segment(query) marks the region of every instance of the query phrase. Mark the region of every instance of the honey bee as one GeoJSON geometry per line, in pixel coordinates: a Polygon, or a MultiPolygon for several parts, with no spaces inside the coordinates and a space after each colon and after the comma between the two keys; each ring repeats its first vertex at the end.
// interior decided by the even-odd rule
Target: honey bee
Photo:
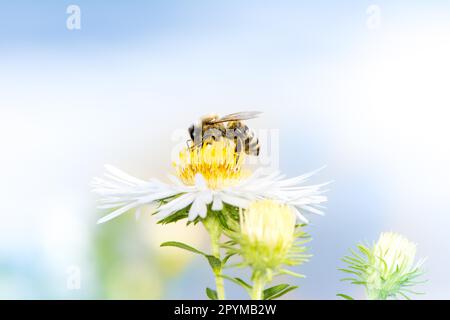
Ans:
{"type": "Polygon", "coordinates": [[[191,140],[187,141],[193,146],[201,145],[203,143],[211,139],[216,140],[223,138],[234,140],[236,144],[236,151],[239,152],[243,150],[247,155],[259,155],[260,148],[258,139],[243,121],[255,118],[263,112],[253,111],[249,111],[247,112],[239,112],[220,117],[216,114],[207,115],[200,118],[200,121],[196,124],[192,124],[188,129],[191,140]]]}

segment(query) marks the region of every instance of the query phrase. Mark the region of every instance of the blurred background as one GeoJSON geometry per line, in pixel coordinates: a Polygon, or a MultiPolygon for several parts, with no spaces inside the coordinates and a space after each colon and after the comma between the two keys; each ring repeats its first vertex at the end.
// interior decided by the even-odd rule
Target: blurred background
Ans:
{"type": "MultiPolygon", "coordinates": [[[[108,162],[138,177],[164,179],[170,170],[175,131],[186,128],[203,113],[217,112],[221,114],[253,109],[264,111],[264,116],[252,122],[254,129],[279,129],[279,169],[292,176],[327,165],[312,181],[316,183],[333,180],[325,217],[310,216],[312,261],[295,269],[308,277],[291,281],[301,287],[285,297],[289,299],[335,299],[338,292],[364,298],[363,290],[340,282],[340,258],[359,241],[375,241],[381,231],[398,231],[418,244],[418,257],[428,257],[426,265],[428,283],[420,287],[426,299],[450,299],[450,191],[448,185],[450,174],[449,113],[450,97],[450,3],[442,1],[280,1],[194,1],[180,0],[158,1],[1,1],[0,11],[0,299],[112,299],[205,299],[204,288],[214,284],[205,260],[171,248],[158,248],[161,242],[170,240],[183,241],[208,251],[208,239],[201,226],[186,228],[183,222],[162,227],[148,214],[137,220],[131,212],[100,226],[95,221],[104,214],[96,209],[95,197],[90,192],[90,179],[103,174],[103,165],[108,162]],[[81,20],[74,19],[79,10],[81,20]]],[[[246,297],[241,288],[227,283],[228,297],[239,299],[246,297]]]]}

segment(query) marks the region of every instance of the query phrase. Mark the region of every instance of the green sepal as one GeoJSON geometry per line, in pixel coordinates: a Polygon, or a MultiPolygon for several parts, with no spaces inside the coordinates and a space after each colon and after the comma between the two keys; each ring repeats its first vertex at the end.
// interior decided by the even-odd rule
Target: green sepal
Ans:
{"type": "Polygon", "coordinates": [[[221,226],[224,231],[230,231],[232,232],[237,230],[239,223],[239,208],[232,206],[228,204],[224,203],[223,206],[222,210],[218,211],[215,211],[211,209],[211,205],[209,206],[208,213],[209,214],[215,215],[221,226]]]}
{"type": "Polygon", "coordinates": [[[218,300],[218,296],[216,290],[211,289],[207,287],[206,289],[206,293],[207,297],[211,300],[218,300]]]}
{"type": "Polygon", "coordinates": [[[305,278],[305,275],[300,274],[286,269],[281,269],[279,272],[279,274],[284,274],[293,276],[299,278],[305,278]]]}
{"type": "Polygon", "coordinates": [[[190,209],[191,205],[187,206],[187,207],[177,211],[174,213],[158,221],[157,224],[161,224],[163,225],[176,222],[183,219],[187,219],[188,217],[188,213],[190,209]]]}

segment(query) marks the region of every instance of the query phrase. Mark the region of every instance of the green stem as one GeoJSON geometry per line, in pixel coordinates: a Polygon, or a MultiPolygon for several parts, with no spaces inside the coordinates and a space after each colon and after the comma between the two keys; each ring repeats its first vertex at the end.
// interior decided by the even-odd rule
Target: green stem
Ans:
{"type": "MultiPolygon", "coordinates": [[[[209,211],[207,217],[203,221],[203,223],[210,236],[211,240],[211,245],[212,255],[221,261],[220,246],[220,239],[222,232],[221,228],[220,223],[214,215],[209,211]]],[[[216,286],[217,298],[220,300],[225,300],[224,280],[222,274],[222,267],[214,269],[214,273],[216,286]]]]}
{"type": "MultiPolygon", "coordinates": [[[[214,272],[216,287],[216,289],[218,300],[225,300],[224,280],[222,276],[222,268],[219,269],[218,269],[214,272]]],[[[221,261],[219,242],[219,239],[211,236],[212,254],[221,261]]]]}
{"type": "Polygon", "coordinates": [[[265,283],[266,282],[263,276],[255,276],[254,278],[252,291],[251,294],[251,299],[254,300],[263,300],[263,294],[265,283]]]}

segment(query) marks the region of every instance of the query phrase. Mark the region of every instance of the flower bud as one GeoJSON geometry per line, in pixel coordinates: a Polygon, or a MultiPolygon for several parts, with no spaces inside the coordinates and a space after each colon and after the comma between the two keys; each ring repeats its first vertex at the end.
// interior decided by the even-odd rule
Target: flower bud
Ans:
{"type": "Polygon", "coordinates": [[[296,238],[298,234],[296,231],[296,216],[292,209],[287,205],[270,200],[258,200],[250,204],[248,208],[240,211],[240,234],[237,238],[240,248],[240,253],[242,256],[245,264],[251,266],[255,273],[266,274],[270,277],[273,271],[277,270],[282,264],[293,265],[302,262],[305,256],[299,255],[302,250],[297,250],[295,243],[296,238]]]}
{"type": "Polygon", "coordinates": [[[360,253],[352,252],[352,255],[344,258],[343,261],[349,264],[349,267],[341,270],[356,277],[344,279],[350,281],[355,284],[363,284],[366,288],[367,295],[369,299],[380,300],[402,296],[409,299],[408,294],[413,293],[409,288],[418,283],[417,279],[422,273],[421,267],[423,260],[416,264],[414,263],[416,252],[416,245],[400,234],[389,232],[383,232],[380,236],[377,242],[370,248],[363,245],[357,245],[360,253]]]}

